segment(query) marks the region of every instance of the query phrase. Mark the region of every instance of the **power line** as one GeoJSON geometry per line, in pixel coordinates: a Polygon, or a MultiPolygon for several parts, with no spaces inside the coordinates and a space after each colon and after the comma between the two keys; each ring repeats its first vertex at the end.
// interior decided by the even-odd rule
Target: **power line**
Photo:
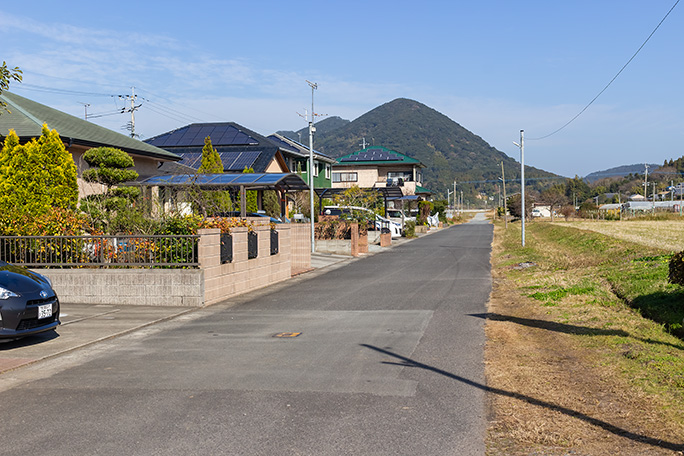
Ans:
{"type": "Polygon", "coordinates": [[[648,37],[641,45],[628,61],[623,66],[604,88],[575,116],[562,126],[556,130],[544,136],[536,138],[528,138],[528,140],[541,140],[549,137],[559,132],[568,126],[588,109],[608,88],[612,84],[639,53],[667,18],[680,1],[676,0],[674,4],[648,37]]]}
{"type": "Polygon", "coordinates": [[[118,95],[107,94],[103,93],[92,92],[76,91],[64,89],[60,89],[32,84],[22,83],[15,88],[19,89],[50,93],[70,95],[85,95],[94,96],[113,97],[117,97],[118,95]]]}

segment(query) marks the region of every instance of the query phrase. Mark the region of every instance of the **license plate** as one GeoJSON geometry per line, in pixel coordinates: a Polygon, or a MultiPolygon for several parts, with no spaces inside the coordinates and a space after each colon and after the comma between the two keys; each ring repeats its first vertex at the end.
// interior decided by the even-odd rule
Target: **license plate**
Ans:
{"type": "Polygon", "coordinates": [[[42,319],[51,317],[52,315],[52,304],[48,304],[46,305],[42,305],[38,307],[38,319],[42,319]]]}

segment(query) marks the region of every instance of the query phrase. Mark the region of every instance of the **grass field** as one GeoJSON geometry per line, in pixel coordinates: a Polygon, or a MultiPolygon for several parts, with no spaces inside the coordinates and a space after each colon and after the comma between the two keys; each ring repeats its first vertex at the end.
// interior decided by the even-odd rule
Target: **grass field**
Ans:
{"type": "Polygon", "coordinates": [[[681,454],[684,449],[684,345],[682,327],[684,315],[684,291],[667,283],[667,263],[671,252],[684,248],[684,221],[661,221],[529,223],[526,235],[526,247],[520,247],[520,223],[509,223],[507,231],[497,222],[492,260],[495,281],[487,327],[487,384],[494,390],[508,393],[494,396],[487,454],[581,454],[604,455],[681,454]]]}
{"type": "Polygon", "coordinates": [[[667,251],[672,253],[684,250],[684,217],[672,220],[643,220],[607,221],[595,221],[583,220],[564,222],[553,222],[560,225],[571,226],[580,229],[593,231],[619,239],[629,241],[667,251]]]}

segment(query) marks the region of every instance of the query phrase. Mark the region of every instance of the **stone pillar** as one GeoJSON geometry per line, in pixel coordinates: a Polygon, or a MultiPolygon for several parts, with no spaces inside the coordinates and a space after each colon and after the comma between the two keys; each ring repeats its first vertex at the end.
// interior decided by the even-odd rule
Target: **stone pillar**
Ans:
{"type": "Polygon", "coordinates": [[[368,234],[366,231],[366,234],[359,234],[359,253],[362,254],[367,254],[369,250],[368,247],[368,234]]]}
{"type": "Polygon", "coordinates": [[[383,247],[389,247],[391,244],[391,233],[382,233],[380,236],[380,246],[383,247]]]}
{"type": "Polygon", "coordinates": [[[358,223],[351,223],[351,253],[353,257],[359,256],[359,228],[358,223]]]}

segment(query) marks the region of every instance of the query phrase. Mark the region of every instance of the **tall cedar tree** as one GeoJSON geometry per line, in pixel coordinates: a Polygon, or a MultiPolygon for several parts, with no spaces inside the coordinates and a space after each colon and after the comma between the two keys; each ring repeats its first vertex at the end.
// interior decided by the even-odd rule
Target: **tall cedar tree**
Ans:
{"type": "MultiPolygon", "coordinates": [[[[206,216],[218,215],[231,210],[232,206],[232,201],[229,192],[220,190],[199,191],[199,201],[197,202],[202,213],[206,216]]],[[[210,136],[207,136],[204,141],[205,144],[202,150],[201,165],[197,173],[215,174],[224,172],[224,167],[219,154],[213,147],[210,136]]]]}
{"type": "Polygon", "coordinates": [[[16,217],[25,216],[38,217],[48,213],[54,208],[72,210],[76,208],[78,197],[77,170],[71,154],[66,149],[56,130],[51,131],[43,124],[41,137],[33,139],[24,145],[20,145],[18,136],[12,129],[5,139],[4,146],[0,152],[0,214],[4,217],[16,217]]]}
{"type": "Polygon", "coordinates": [[[214,173],[224,173],[224,167],[219,154],[213,147],[210,136],[207,136],[204,141],[204,146],[202,150],[202,154],[201,165],[198,171],[201,173],[213,174],[214,173]]]}
{"type": "MultiPolygon", "coordinates": [[[[248,190],[246,193],[246,212],[250,213],[254,213],[258,211],[258,202],[257,191],[252,190],[248,190]]],[[[245,167],[242,173],[254,173],[254,169],[252,168],[245,167]]]]}

